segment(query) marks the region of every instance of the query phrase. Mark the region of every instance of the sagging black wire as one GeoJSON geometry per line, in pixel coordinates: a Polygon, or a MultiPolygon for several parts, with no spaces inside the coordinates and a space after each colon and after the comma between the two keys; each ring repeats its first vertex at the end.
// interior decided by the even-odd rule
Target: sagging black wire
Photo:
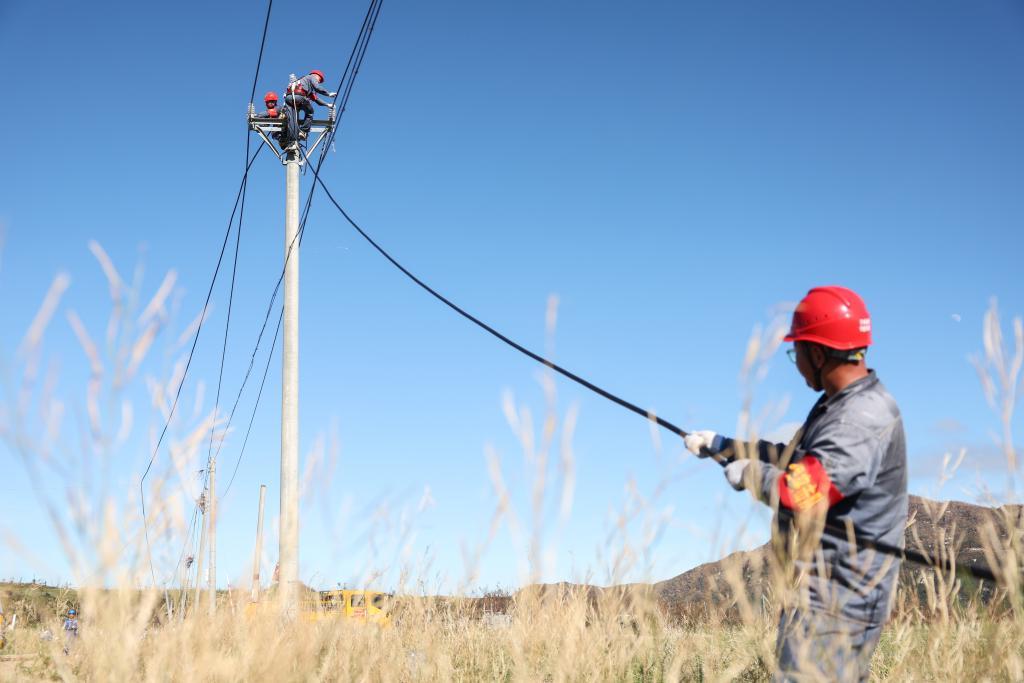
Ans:
{"type": "MultiPolygon", "coordinates": [[[[670,422],[659,417],[565,369],[514,341],[471,314],[439,293],[407,269],[375,241],[366,231],[362,229],[337,201],[319,176],[315,174],[315,181],[325,193],[330,201],[352,227],[379,253],[403,274],[432,296],[466,319],[514,349],[616,404],[639,415],[684,438],[688,433],[670,422]]],[[[896,558],[936,569],[943,569],[942,564],[917,551],[863,538],[853,533],[853,539],[860,546],[896,558]]],[[[977,578],[998,583],[994,572],[989,568],[963,564],[955,564],[956,569],[977,578]]],[[[826,520],[824,527],[841,538],[849,538],[850,532],[842,522],[826,520]]],[[[732,462],[734,458],[722,458],[715,461],[724,466],[732,462]]],[[[779,514],[784,517],[792,514],[784,508],[779,508],[779,514]]]]}
{"type": "MultiPolygon", "coordinates": [[[[249,157],[251,139],[247,132],[246,137],[245,158],[246,162],[240,189],[231,215],[211,282],[182,377],[178,385],[172,405],[151,457],[140,481],[140,497],[148,559],[154,586],[157,582],[148,527],[148,519],[145,503],[144,483],[154,463],[175,411],[199,338],[230,234],[235,214],[241,200],[243,213],[245,191],[250,168],[264,146],[262,142],[253,155],[249,157]]],[[[267,8],[257,61],[251,89],[250,102],[254,98],[267,37],[273,1],[268,0],[267,8]]],[[[232,276],[232,299],[237,266],[238,246],[241,230],[241,213],[239,223],[239,234],[236,242],[235,261],[232,276]]],[[[165,592],[165,601],[170,612],[169,600],[165,592]]],[[[222,376],[224,357],[222,352],[221,371],[222,376]]],[[[225,348],[228,331],[226,326],[225,333],[225,348]]],[[[195,516],[198,509],[197,504],[192,516],[195,516]]],[[[230,302],[228,317],[230,325],[230,302]]],[[[211,430],[211,449],[212,447],[212,428],[211,430]]]]}
{"type": "MultiPolygon", "coordinates": [[[[335,112],[334,126],[322,149],[313,175],[318,177],[328,150],[336,137],[341,118],[351,93],[355,78],[361,66],[381,8],[383,0],[371,0],[336,91],[344,95],[335,101],[342,102],[342,109],[335,112]]],[[[226,423],[225,430],[229,428],[254,366],[256,356],[284,278],[293,250],[301,246],[310,213],[315,186],[308,192],[298,230],[287,249],[283,266],[274,288],[251,356],[249,365],[226,423]]],[[[245,437],[224,495],[226,497],[237,474],[260,402],[264,386],[281,326],[282,310],[264,371],[259,391],[253,407],[245,437]]],[[[311,162],[303,151],[307,165],[311,167],[311,162]]],[[[218,448],[218,453],[223,443],[218,448]]]]}
{"type": "Polygon", "coordinates": [[[222,263],[248,174],[255,160],[263,148],[265,143],[261,143],[247,163],[231,214],[205,300],[200,316],[193,342],[188,354],[184,370],[175,392],[174,398],[152,454],[140,480],[140,501],[148,559],[154,585],[158,584],[156,577],[148,526],[148,517],[145,501],[145,481],[155,462],[176,410],[185,380],[189,371],[208,310],[213,291],[222,263]]]}

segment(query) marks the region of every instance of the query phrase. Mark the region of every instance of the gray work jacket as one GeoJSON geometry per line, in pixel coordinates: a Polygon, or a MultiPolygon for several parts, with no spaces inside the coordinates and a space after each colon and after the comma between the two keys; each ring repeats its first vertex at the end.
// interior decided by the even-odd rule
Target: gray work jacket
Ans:
{"type": "MultiPolygon", "coordinates": [[[[812,467],[827,474],[827,488],[837,500],[831,501],[817,559],[797,564],[805,576],[810,607],[833,612],[845,618],[876,625],[888,618],[901,560],[850,541],[848,536],[828,528],[844,529],[850,526],[858,539],[903,548],[908,509],[905,433],[897,404],[872,370],[868,376],[854,382],[831,397],[822,396],[813,407],[797,437],[797,444],[788,463],[786,481],[778,459],[787,446],[780,444],[757,443],[762,474],[760,492],[762,500],[774,504],[780,497],[781,486],[790,488],[789,497],[793,501],[794,481],[803,478],[812,467]],[[809,461],[801,462],[810,455],[821,465],[809,461]]],[[[792,513],[780,504],[776,514],[776,527],[784,537],[789,530],[792,513]]]]}
{"type": "Polygon", "coordinates": [[[307,97],[310,100],[319,104],[325,104],[317,98],[317,93],[327,96],[331,92],[320,86],[318,78],[312,74],[308,74],[289,84],[286,89],[287,94],[296,94],[307,97]]]}

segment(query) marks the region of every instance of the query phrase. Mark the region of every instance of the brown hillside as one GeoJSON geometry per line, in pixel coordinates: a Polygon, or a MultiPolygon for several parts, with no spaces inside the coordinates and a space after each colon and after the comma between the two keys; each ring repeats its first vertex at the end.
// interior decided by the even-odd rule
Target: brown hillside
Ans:
{"type": "MultiPolygon", "coordinates": [[[[733,553],[719,561],[703,564],[665,581],[630,588],[652,590],[661,610],[674,620],[685,619],[728,618],[738,616],[738,610],[732,587],[741,579],[747,595],[746,605],[768,608],[772,605],[768,566],[770,548],[767,543],[757,549],[733,553]]],[[[1002,540],[1007,538],[1006,521],[1015,529],[1024,528],[1024,511],[1021,506],[985,507],[957,501],[938,502],[910,495],[909,522],[905,537],[907,547],[915,549],[930,557],[948,558],[954,548],[957,563],[988,568],[984,550],[986,537],[994,536],[1002,540]]],[[[913,591],[923,603],[928,601],[924,583],[935,570],[906,562],[901,569],[901,584],[905,590],[913,591]]],[[[569,590],[587,592],[593,602],[611,589],[570,584],[557,584],[524,588],[531,595],[557,595],[569,590]]],[[[978,582],[965,573],[960,573],[960,595],[964,600],[977,590],[978,582]]],[[[987,600],[992,594],[991,590],[983,590],[980,597],[987,600]]],[[[612,587],[619,592],[627,587],[612,587]]]]}

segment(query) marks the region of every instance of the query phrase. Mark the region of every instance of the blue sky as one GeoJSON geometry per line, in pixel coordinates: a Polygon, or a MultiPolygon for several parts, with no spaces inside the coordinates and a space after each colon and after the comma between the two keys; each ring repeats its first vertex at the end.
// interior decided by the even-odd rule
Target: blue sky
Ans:
{"type": "MultiPolygon", "coordinates": [[[[323,178],[350,213],[414,272],[512,337],[543,351],[547,298],[559,297],[555,360],[685,427],[735,431],[744,391],[737,377],[750,332],[815,284],[843,284],[863,293],[876,323],[871,362],[901,404],[908,432],[912,492],[934,492],[943,452],[966,447],[967,459],[942,496],[971,499],[980,481],[1002,490],[990,433],[999,430],[967,357],[981,349],[982,316],[994,296],[1005,318],[1024,312],[1020,267],[1024,244],[1024,11],[1017,2],[719,3],[427,3],[387,0],[323,178]]],[[[83,457],[70,417],[64,475],[45,468],[40,493],[63,509],[69,491],[85,491],[94,508],[111,496],[130,527],[156,416],[146,402],[145,376],[165,378],[181,352],[173,342],[201,308],[242,170],[244,119],[265,8],[262,3],[5,3],[0,6],[0,77],[26,127],[9,126],[7,163],[0,165],[0,218],[7,232],[0,267],[0,343],[6,380],[19,375],[17,348],[55,274],[67,271],[72,281],[43,343],[71,415],[83,410],[89,368],[65,315],[74,309],[94,337],[102,338],[111,306],[105,279],[87,245],[97,240],[127,280],[140,263],[142,306],[171,269],[178,273],[167,325],[128,396],[136,403],[136,428],[117,452],[83,457]]],[[[362,582],[367,563],[391,567],[399,549],[431,579],[459,582],[465,554],[484,541],[496,502],[484,452],[496,450],[526,537],[530,527],[530,468],[501,408],[507,391],[539,421],[546,403],[536,368],[427,297],[380,259],[317,195],[302,252],[301,433],[304,462],[321,436],[337,435],[339,459],[332,478],[317,474],[318,494],[303,510],[302,577],[319,585],[362,582]]],[[[763,511],[727,488],[716,468],[692,462],[666,433],[659,453],[644,421],[559,379],[557,414],[575,407],[575,492],[571,517],[559,523],[556,466],[544,518],[545,580],[592,577],[602,583],[622,542],[613,513],[628,508],[630,480],[648,503],[627,527],[631,543],[642,543],[645,521],[669,520],[630,577],[666,578],[728,550],[764,541],[763,511]]],[[[282,258],[283,170],[264,155],[250,177],[224,388],[229,401],[238,390],[282,258]]],[[[300,3],[277,0],[257,92],[282,89],[289,73],[319,68],[336,84],[366,7],[360,3],[300,3]]],[[[268,484],[269,568],[273,565],[278,473],[279,370],[275,360],[238,479],[222,507],[219,582],[237,581],[250,563],[258,484],[268,484]]],[[[1,448],[0,517],[36,558],[0,553],[0,575],[74,580],[20,457],[1,448]]],[[[227,279],[220,279],[184,393],[190,417],[201,382],[211,410],[227,304],[227,279]]],[[[757,390],[757,405],[783,405],[768,427],[799,422],[814,399],[780,352],[757,390]]],[[[481,559],[477,585],[519,584],[526,548],[504,521],[481,559]]],[[[233,466],[242,435],[235,431],[223,449],[221,469],[233,466]]],[[[242,398],[243,427],[256,386],[242,398]]]]}

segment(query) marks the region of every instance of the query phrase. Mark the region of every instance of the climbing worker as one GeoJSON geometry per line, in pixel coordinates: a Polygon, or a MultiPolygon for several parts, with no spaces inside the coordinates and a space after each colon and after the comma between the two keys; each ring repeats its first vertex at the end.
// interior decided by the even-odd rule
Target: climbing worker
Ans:
{"type": "Polygon", "coordinates": [[[337,96],[336,92],[327,91],[319,85],[324,82],[325,77],[322,71],[314,69],[304,76],[289,83],[286,90],[285,103],[298,120],[298,111],[303,111],[303,116],[299,123],[300,138],[305,140],[312,125],[314,113],[313,103],[324,105],[330,109],[334,107],[333,103],[320,101],[317,97],[318,93],[333,99],[337,96]]]}
{"type": "Polygon", "coordinates": [[[791,328],[784,340],[795,344],[787,353],[811,390],[823,393],[790,444],[740,442],[709,431],[696,431],[684,438],[687,449],[699,456],[728,460],[724,475],[735,490],[746,490],[775,509],[775,548],[788,548],[801,590],[795,604],[782,607],[777,640],[777,681],[808,680],[868,681],[870,661],[892,607],[901,559],[874,550],[873,543],[902,548],[908,512],[906,450],[904,428],[896,402],[866,363],[865,355],[871,343],[871,318],[861,297],[847,288],[832,286],[814,288],[799,303],[793,315],[791,328]]]}
{"type": "Polygon", "coordinates": [[[278,108],[278,94],[269,90],[264,97],[265,110],[257,114],[257,118],[274,118],[283,120],[283,125],[281,131],[272,133],[272,137],[278,141],[283,150],[294,140],[298,139],[298,130],[293,113],[289,107],[278,108]]]}

